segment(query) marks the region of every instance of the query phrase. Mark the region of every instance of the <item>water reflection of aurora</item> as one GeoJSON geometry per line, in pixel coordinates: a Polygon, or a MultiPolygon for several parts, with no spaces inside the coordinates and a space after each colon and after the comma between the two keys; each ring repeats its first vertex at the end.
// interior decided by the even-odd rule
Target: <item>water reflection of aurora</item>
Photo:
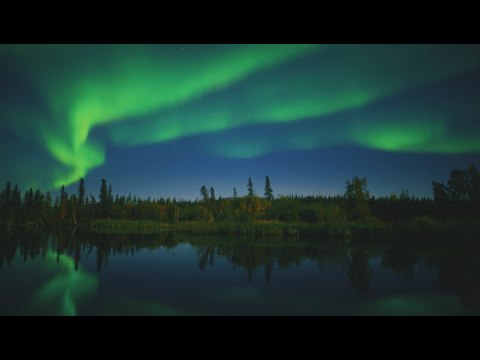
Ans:
{"type": "Polygon", "coordinates": [[[477,241],[442,240],[435,238],[428,240],[423,238],[346,243],[317,239],[299,239],[294,242],[267,238],[227,240],[213,237],[115,236],[77,234],[76,240],[68,241],[61,237],[18,235],[0,244],[0,255],[4,256],[4,265],[0,272],[0,306],[1,314],[70,315],[248,315],[256,314],[276,315],[479,315],[478,291],[480,275],[479,246],[477,241]],[[97,247],[97,259],[87,256],[97,247]],[[94,270],[100,262],[102,267],[94,270]]]}
{"type": "MultiPolygon", "coordinates": [[[[54,251],[49,251],[45,257],[45,263],[48,268],[52,268],[57,272],[54,276],[40,286],[33,297],[32,306],[31,310],[36,314],[45,314],[69,316],[74,316],[79,315],[77,309],[79,304],[95,296],[98,288],[98,281],[96,276],[90,274],[84,270],[80,265],[75,272],[75,262],[73,258],[65,254],[57,255],[54,251]]],[[[101,314],[110,315],[159,315],[163,316],[174,315],[181,315],[185,314],[184,312],[169,306],[151,300],[132,298],[130,299],[110,299],[100,304],[101,314]]]]}
{"type": "Polygon", "coordinates": [[[57,255],[53,252],[49,251],[46,256],[46,261],[49,266],[56,266],[59,273],[42,285],[34,296],[32,306],[36,312],[41,309],[46,309],[53,312],[57,315],[77,315],[77,306],[79,302],[95,295],[97,290],[98,282],[96,277],[86,272],[80,267],[75,272],[74,260],[70,257],[66,255],[57,255]]]}

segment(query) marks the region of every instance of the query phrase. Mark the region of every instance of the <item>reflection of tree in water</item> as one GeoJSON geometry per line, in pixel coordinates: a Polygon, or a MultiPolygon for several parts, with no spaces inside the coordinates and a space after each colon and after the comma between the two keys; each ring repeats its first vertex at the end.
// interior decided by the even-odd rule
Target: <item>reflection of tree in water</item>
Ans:
{"type": "Polygon", "coordinates": [[[438,274],[441,287],[457,292],[463,305],[480,306],[480,245],[471,241],[427,239],[364,241],[348,242],[340,240],[316,239],[305,239],[283,240],[266,238],[246,239],[231,239],[196,236],[180,237],[172,234],[132,235],[100,235],[75,233],[65,231],[52,235],[44,233],[30,233],[0,234],[0,269],[5,265],[9,266],[16,255],[25,261],[44,256],[51,249],[59,261],[62,254],[72,257],[75,271],[79,268],[82,258],[93,252],[96,256],[97,271],[108,265],[109,256],[122,255],[129,256],[143,249],[174,248],[180,244],[188,244],[197,250],[199,270],[203,270],[210,266],[214,266],[217,259],[225,259],[234,266],[245,270],[247,280],[251,282],[255,269],[263,272],[265,285],[270,285],[275,269],[282,269],[297,265],[308,259],[317,262],[321,268],[328,264],[339,267],[346,266],[349,283],[353,288],[361,292],[369,291],[373,275],[370,260],[374,257],[380,257],[384,267],[392,269],[396,274],[403,274],[406,279],[413,279],[416,264],[422,263],[438,270],[438,274]]]}
{"type": "Polygon", "coordinates": [[[2,234],[1,239],[2,239],[0,243],[0,270],[2,267],[4,262],[6,262],[7,266],[10,266],[11,262],[15,256],[17,249],[17,244],[10,234],[2,234]]]}
{"type": "Polygon", "coordinates": [[[462,305],[469,306],[480,306],[480,244],[475,244],[467,250],[450,248],[449,256],[439,256],[435,254],[431,255],[427,258],[427,264],[437,269],[441,288],[448,290],[453,290],[458,293],[462,305]]]}
{"type": "Polygon", "coordinates": [[[212,245],[208,245],[208,246],[200,248],[198,251],[199,259],[199,268],[202,272],[206,267],[207,265],[212,266],[213,266],[215,258],[216,247],[212,245]]]}
{"type": "Polygon", "coordinates": [[[265,266],[265,285],[268,286],[270,282],[271,278],[271,275],[273,271],[274,261],[269,261],[265,266]]]}
{"type": "Polygon", "coordinates": [[[383,257],[382,262],[383,266],[389,268],[393,270],[395,274],[404,276],[406,280],[410,281],[413,280],[413,276],[414,268],[418,261],[418,258],[415,252],[415,249],[411,241],[405,240],[397,240],[399,239],[390,241],[388,244],[385,255],[383,257]]]}
{"type": "Polygon", "coordinates": [[[73,262],[74,260],[74,270],[77,271],[78,271],[81,257],[81,248],[79,243],[76,239],[75,241],[74,248],[73,262]]]}
{"type": "Polygon", "coordinates": [[[202,241],[193,241],[189,243],[198,249],[197,252],[199,259],[199,268],[203,271],[208,266],[213,266],[216,258],[224,258],[233,264],[234,268],[239,267],[246,270],[247,281],[251,282],[254,270],[263,268],[265,275],[265,284],[269,285],[275,262],[281,268],[287,268],[293,264],[300,265],[303,260],[307,257],[304,247],[294,246],[287,244],[281,245],[275,242],[264,240],[253,239],[231,240],[224,240],[220,241],[213,239],[205,243],[202,241]]]}
{"type": "Polygon", "coordinates": [[[269,250],[260,246],[256,246],[254,242],[248,241],[244,242],[234,241],[232,242],[226,242],[223,244],[218,242],[203,244],[192,244],[193,246],[198,247],[197,253],[199,257],[199,268],[203,271],[207,265],[213,266],[215,258],[225,258],[231,262],[235,267],[238,266],[247,269],[247,281],[251,282],[254,269],[270,264],[271,268],[268,275],[268,283],[270,279],[270,275],[273,270],[273,264],[272,255],[269,250]]]}
{"type": "Polygon", "coordinates": [[[350,286],[354,288],[360,292],[366,292],[370,290],[370,285],[372,277],[372,271],[369,262],[370,256],[366,248],[362,246],[356,245],[352,248],[350,259],[347,264],[347,274],[350,286]]]}

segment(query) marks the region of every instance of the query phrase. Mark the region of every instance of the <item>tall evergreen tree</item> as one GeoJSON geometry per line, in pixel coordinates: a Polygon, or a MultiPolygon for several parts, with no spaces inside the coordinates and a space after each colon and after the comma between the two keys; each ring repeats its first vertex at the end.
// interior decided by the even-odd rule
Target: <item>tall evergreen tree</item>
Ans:
{"type": "Polygon", "coordinates": [[[237,190],[235,186],[233,189],[233,195],[234,199],[237,199],[238,195],[237,194],[237,190]]]}
{"type": "Polygon", "coordinates": [[[65,186],[63,184],[60,191],[60,201],[62,201],[62,200],[67,198],[67,194],[65,190],[65,186]]]}
{"type": "Polygon", "coordinates": [[[28,219],[32,218],[33,214],[34,206],[34,196],[33,189],[31,188],[26,192],[25,197],[25,207],[27,219],[28,219]]]}
{"type": "Polygon", "coordinates": [[[103,177],[101,180],[101,185],[99,197],[99,201],[101,205],[101,206],[105,206],[107,204],[108,198],[108,191],[106,183],[106,181],[103,177]]]}
{"type": "Polygon", "coordinates": [[[80,178],[78,188],[78,204],[81,208],[85,203],[85,182],[83,178],[84,177],[80,178]]]}
{"type": "Polygon", "coordinates": [[[273,192],[270,181],[269,176],[266,176],[265,185],[265,198],[270,201],[273,200],[273,192]]]}
{"type": "Polygon", "coordinates": [[[20,216],[21,208],[21,193],[17,183],[13,189],[11,196],[11,202],[10,207],[9,214],[7,214],[11,221],[20,216]]]}
{"type": "Polygon", "coordinates": [[[253,197],[255,195],[253,187],[253,183],[251,177],[249,177],[247,186],[248,194],[249,197],[253,197]]]}
{"type": "Polygon", "coordinates": [[[44,197],[40,190],[36,190],[33,196],[33,213],[35,221],[39,221],[43,220],[44,214],[44,197]]]}
{"type": "Polygon", "coordinates": [[[75,194],[74,194],[72,195],[71,195],[69,203],[69,212],[71,215],[71,220],[74,225],[77,225],[77,215],[78,200],[75,194]]]}
{"type": "Polygon", "coordinates": [[[59,217],[62,221],[63,220],[65,219],[67,215],[68,195],[65,190],[65,187],[63,186],[61,187],[60,198],[60,202],[59,206],[60,206],[59,213],[59,217]]]}
{"type": "Polygon", "coordinates": [[[210,199],[213,201],[215,201],[215,192],[213,187],[211,187],[210,190],[210,199]]]}
{"type": "Polygon", "coordinates": [[[107,214],[109,217],[111,213],[112,215],[113,209],[113,204],[114,202],[112,188],[111,184],[109,184],[108,191],[108,197],[107,210],[107,214]]]}
{"type": "Polygon", "coordinates": [[[101,185],[99,197],[99,201],[102,214],[102,216],[108,216],[108,201],[109,203],[108,191],[106,183],[106,181],[103,177],[101,180],[101,185]]]}
{"type": "Polygon", "coordinates": [[[51,193],[49,192],[47,192],[45,199],[45,214],[48,220],[51,214],[52,202],[51,193]]]}
{"type": "Polygon", "coordinates": [[[2,210],[1,208],[1,213],[6,219],[10,219],[15,211],[14,205],[15,199],[15,189],[19,189],[15,186],[13,193],[12,191],[10,182],[6,182],[6,186],[4,191],[2,191],[1,204],[2,210]]]}
{"type": "Polygon", "coordinates": [[[200,191],[203,201],[206,202],[208,201],[209,195],[207,187],[205,185],[201,185],[203,186],[200,189],[200,191]]]}
{"type": "Polygon", "coordinates": [[[10,210],[12,197],[11,185],[9,181],[8,183],[7,181],[4,196],[4,202],[7,209],[8,210],[10,210]]]}

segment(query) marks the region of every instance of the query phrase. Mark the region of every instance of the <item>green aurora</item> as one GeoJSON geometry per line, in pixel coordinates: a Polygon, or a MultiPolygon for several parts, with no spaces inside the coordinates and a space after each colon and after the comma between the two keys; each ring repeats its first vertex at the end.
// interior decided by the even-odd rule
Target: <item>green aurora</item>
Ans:
{"type": "MultiPolygon", "coordinates": [[[[23,106],[18,97],[3,97],[0,103],[1,127],[8,129],[39,152],[48,156],[51,161],[42,163],[42,175],[38,177],[38,161],[19,165],[9,164],[16,171],[31,171],[32,182],[50,188],[71,184],[106,162],[106,148],[109,144],[117,146],[137,146],[160,143],[195,135],[210,135],[202,151],[230,158],[251,158],[278,151],[312,149],[341,144],[351,144],[385,151],[446,154],[480,152],[480,135],[466,128],[464,132],[455,128],[455,105],[439,102],[434,106],[420,102],[402,103],[389,111],[378,109],[367,113],[361,110],[398,95],[413,91],[477,69],[480,63],[480,46],[428,45],[326,45],[168,45],[162,46],[132,45],[1,45],[0,62],[5,69],[13,69],[23,77],[22,90],[37,100],[32,106],[23,106]],[[280,130],[290,124],[296,125],[288,131],[271,132],[268,143],[258,136],[244,137],[234,135],[235,131],[254,126],[270,126],[280,130]]],[[[478,106],[467,100],[463,109],[470,111],[478,106]]]]}

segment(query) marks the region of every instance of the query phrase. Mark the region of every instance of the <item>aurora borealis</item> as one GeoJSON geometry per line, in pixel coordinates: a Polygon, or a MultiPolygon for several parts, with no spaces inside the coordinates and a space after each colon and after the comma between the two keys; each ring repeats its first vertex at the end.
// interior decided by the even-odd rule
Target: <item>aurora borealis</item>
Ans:
{"type": "Polygon", "coordinates": [[[108,178],[120,193],[195,198],[202,183],[214,185],[218,195],[229,196],[233,187],[244,190],[248,176],[260,181],[265,174],[271,175],[276,193],[340,193],[346,179],[354,175],[367,176],[373,193],[388,193],[407,188],[417,195],[430,195],[431,180],[445,175],[453,167],[464,167],[480,160],[480,124],[478,117],[480,94],[480,45],[261,45],[0,45],[0,132],[2,157],[0,180],[49,189],[75,184],[81,176],[95,185],[102,176],[108,178]]]}

